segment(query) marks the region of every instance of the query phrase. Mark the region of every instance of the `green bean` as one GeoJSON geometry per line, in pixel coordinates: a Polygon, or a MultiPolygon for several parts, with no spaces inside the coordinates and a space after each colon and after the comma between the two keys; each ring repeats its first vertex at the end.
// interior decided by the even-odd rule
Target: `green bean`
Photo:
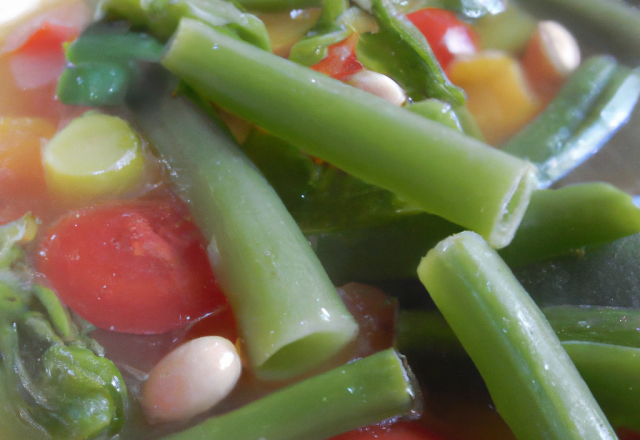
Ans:
{"type": "Polygon", "coordinates": [[[46,309],[52,324],[58,334],[66,340],[74,339],[77,335],[77,332],[70,317],[68,310],[60,301],[54,292],[50,289],[36,284],[32,287],[32,291],[46,309]]]}
{"type": "MultiPolygon", "coordinates": [[[[555,190],[541,190],[534,192],[529,207],[511,244],[500,250],[500,255],[512,268],[543,261],[561,255],[567,255],[588,245],[598,245],[640,232],[640,210],[634,205],[630,196],[610,185],[602,183],[592,183],[571,186],[555,190]]],[[[354,280],[369,281],[415,277],[415,270],[422,256],[439,241],[454,233],[460,232],[462,228],[439,217],[427,214],[418,214],[396,219],[384,224],[342,230],[335,232],[326,231],[309,235],[315,250],[331,278],[338,284],[354,280]]],[[[538,271],[534,269],[533,284],[550,278],[548,274],[538,280],[538,271]]],[[[565,286],[572,291],[577,291],[571,286],[565,286]]],[[[534,292],[544,290],[542,286],[534,292]]],[[[607,264],[599,258],[599,263],[607,264]]]]}
{"type": "Polygon", "coordinates": [[[640,349],[613,345],[587,342],[567,342],[562,345],[571,358],[581,375],[588,384],[593,394],[612,424],[616,426],[629,428],[640,431],[640,380],[640,349]]]}
{"type": "Polygon", "coordinates": [[[209,252],[218,282],[230,303],[239,326],[241,340],[248,356],[249,365],[259,376],[270,379],[282,379],[297,375],[320,365],[354,338],[357,332],[357,325],[345,307],[305,238],[275,193],[227,133],[183,97],[172,98],[172,81],[162,72],[155,77],[147,75],[137,88],[139,95],[130,99],[134,115],[144,133],[167,162],[178,190],[189,204],[195,220],[210,242],[209,252]]]}
{"type": "Polygon", "coordinates": [[[640,348],[640,309],[587,306],[578,306],[562,305],[543,308],[543,312],[551,324],[559,338],[563,341],[579,341],[608,344],[640,348]]]}
{"type": "Polygon", "coordinates": [[[531,193],[536,184],[531,165],[410,112],[392,105],[377,97],[228,37],[207,26],[184,18],[162,62],[169,69],[223,107],[285,140],[365,181],[393,191],[401,198],[414,205],[481,233],[493,246],[502,247],[509,243],[523,215],[531,193]]]}
{"type": "Polygon", "coordinates": [[[611,185],[603,183],[588,183],[566,187],[556,190],[544,190],[536,192],[532,198],[529,208],[510,246],[501,250],[501,256],[512,267],[518,267],[569,253],[586,245],[595,245],[605,243],[640,232],[640,212],[629,195],[611,185]]]}
{"type": "Polygon", "coordinates": [[[640,234],[635,234],[604,245],[586,246],[577,250],[572,254],[514,269],[515,275],[539,305],[543,306],[568,305],[592,305],[612,307],[625,307],[640,308],[640,273],[638,269],[640,262],[640,234]]]}
{"type": "Polygon", "coordinates": [[[541,185],[547,186],[554,182],[552,178],[546,174],[546,169],[556,156],[563,152],[565,144],[574,134],[582,124],[600,95],[614,74],[617,65],[614,59],[607,57],[595,57],[584,62],[572,76],[553,100],[537,118],[509,140],[503,147],[503,151],[530,161],[540,167],[539,178],[541,185]]]}
{"type": "Polygon", "coordinates": [[[143,27],[149,30],[152,35],[163,40],[169,39],[174,32],[181,18],[186,17],[198,20],[208,25],[218,27],[221,31],[244,40],[264,50],[271,50],[270,41],[263,22],[254,15],[241,11],[231,2],[220,0],[106,0],[99,6],[110,17],[123,18],[127,20],[134,26],[143,27]]]}
{"type": "Polygon", "coordinates": [[[616,439],[614,432],[544,316],[494,250],[475,233],[463,232],[443,241],[423,259],[418,269],[419,277],[483,376],[498,411],[510,427],[518,439],[616,439]]]}
{"type": "MultiPolygon", "coordinates": [[[[637,373],[640,368],[640,348],[638,348],[638,329],[631,326],[638,326],[638,309],[617,309],[574,306],[544,307],[542,311],[561,341],[562,345],[583,378],[607,417],[613,426],[640,429],[640,422],[637,416],[640,412],[640,377],[637,373]]],[[[466,355],[459,341],[440,313],[436,311],[410,310],[399,313],[396,348],[409,356],[410,360],[418,356],[426,356],[435,353],[462,358],[466,355]]]]}
{"type": "Polygon", "coordinates": [[[386,350],[308,379],[278,391],[226,414],[212,418],[191,429],[169,436],[165,440],[191,440],[209,438],[243,440],[269,439],[288,440],[324,440],[341,433],[395,416],[407,414],[414,408],[417,391],[411,379],[412,375],[404,366],[401,358],[392,350],[386,350]]]}
{"type": "Polygon", "coordinates": [[[283,12],[298,9],[302,9],[314,7],[321,7],[323,3],[322,0],[237,0],[238,4],[250,11],[261,12],[283,12]]]}

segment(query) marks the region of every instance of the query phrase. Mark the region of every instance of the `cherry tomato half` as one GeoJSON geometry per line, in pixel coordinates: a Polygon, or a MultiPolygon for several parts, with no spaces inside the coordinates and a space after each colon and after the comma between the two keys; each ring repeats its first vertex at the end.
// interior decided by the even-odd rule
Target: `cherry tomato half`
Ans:
{"type": "Polygon", "coordinates": [[[227,302],[219,291],[204,248],[205,241],[197,227],[190,219],[185,205],[179,200],[172,198],[166,201],[143,201],[107,203],[72,213],[53,226],[41,244],[38,254],[37,267],[68,306],[85,319],[98,327],[122,332],[142,334],[161,333],[183,326],[211,313],[227,302]]]}
{"type": "Polygon", "coordinates": [[[473,54],[479,51],[479,38],[473,29],[465,23],[459,20],[453,12],[447,10],[435,8],[426,8],[407,14],[407,18],[416,26],[425,37],[442,67],[445,71],[456,55],[465,54],[473,54]]]}

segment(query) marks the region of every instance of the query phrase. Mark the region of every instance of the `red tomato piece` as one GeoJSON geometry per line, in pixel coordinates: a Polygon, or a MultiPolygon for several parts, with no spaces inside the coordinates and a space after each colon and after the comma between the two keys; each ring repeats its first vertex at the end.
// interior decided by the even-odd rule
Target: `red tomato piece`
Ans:
{"type": "Polygon", "coordinates": [[[23,90],[29,90],[41,87],[54,82],[64,70],[65,58],[63,44],[76,38],[79,32],[76,28],[46,22],[28,38],[25,43],[12,53],[10,64],[16,84],[23,90]]]}
{"type": "Polygon", "coordinates": [[[325,74],[339,80],[341,80],[363,69],[362,65],[356,58],[355,50],[359,35],[354,33],[346,39],[341,42],[335,44],[328,47],[328,54],[323,60],[310,67],[312,69],[325,74]]]}
{"type": "Polygon", "coordinates": [[[459,20],[453,12],[447,10],[435,8],[425,8],[406,15],[407,17],[420,31],[425,37],[430,46],[443,69],[446,69],[456,55],[477,53],[480,49],[479,38],[473,29],[465,23],[459,20]]]}
{"type": "Polygon", "coordinates": [[[49,230],[39,249],[37,267],[45,276],[63,301],[73,310],[85,319],[100,328],[122,332],[141,334],[162,333],[185,325],[211,313],[227,302],[219,290],[207,257],[204,238],[189,216],[186,206],[176,198],[162,201],[129,201],[107,203],[75,212],[65,217],[49,230]]]}
{"type": "Polygon", "coordinates": [[[445,437],[429,429],[418,421],[400,421],[396,422],[385,422],[361,428],[334,437],[330,440],[371,440],[375,439],[380,440],[447,440],[445,437]]]}

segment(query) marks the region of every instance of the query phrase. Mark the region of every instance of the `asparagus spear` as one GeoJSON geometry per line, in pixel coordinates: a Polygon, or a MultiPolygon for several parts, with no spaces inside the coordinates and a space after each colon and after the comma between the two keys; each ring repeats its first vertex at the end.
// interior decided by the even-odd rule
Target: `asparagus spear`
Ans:
{"type": "Polygon", "coordinates": [[[212,418],[195,427],[166,438],[167,440],[223,439],[246,440],[267,439],[290,440],[323,440],[358,427],[376,423],[391,417],[407,414],[414,409],[418,391],[414,388],[411,372],[406,369],[401,358],[392,350],[386,350],[343,366],[288,387],[224,415],[212,418]]]}
{"type": "Polygon", "coordinates": [[[439,124],[392,105],[381,99],[236,40],[193,20],[183,19],[162,61],[165,66],[218,104],[312,154],[366,181],[391,190],[410,203],[480,233],[495,247],[503,247],[509,243],[523,215],[536,182],[530,164],[500,152],[439,124]]]}
{"type": "Polygon", "coordinates": [[[418,269],[420,278],[484,378],[498,411],[519,439],[613,439],[617,438],[607,420],[543,315],[497,254],[481,237],[471,232],[463,232],[444,240],[423,259],[418,269]]]}
{"type": "Polygon", "coordinates": [[[274,191],[244,155],[229,134],[183,97],[174,98],[170,93],[176,88],[174,78],[168,78],[166,72],[151,71],[137,88],[139,94],[131,98],[130,103],[135,117],[144,133],[168,163],[173,181],[190,206],[196,222],[210,242],[209,254],[219,284],[231,304],[249,364],[259,376],[270,379],[283,379],[297,375],[320,365],[354,338],[357,332],[357,325],[345,307],[308,243],[274,191]]]}

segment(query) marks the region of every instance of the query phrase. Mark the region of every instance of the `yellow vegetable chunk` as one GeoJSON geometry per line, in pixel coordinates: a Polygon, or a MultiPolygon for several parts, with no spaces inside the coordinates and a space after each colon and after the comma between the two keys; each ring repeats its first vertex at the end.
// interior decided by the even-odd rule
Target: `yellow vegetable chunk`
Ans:
{"type": "Polygon", "coordinates": [[[305,36],[308,31],[313,27],[318,20],[322,12],[320,8],[311,8],[300,10],[294,10],[290,12],[266,13],[260,15],[259,17],[264,23],[268,33],[273,52],[277,55],[287,57],[293,45],[305,36]]]}
{"type": "Polygon", "coordinates": [[[496,146],[514,134],[533,118],[541,110],[541,103],[537,97],[530,89],[518,61],[505,53],[497,51],[486,51],[478,54],[457,59],[450,66],[448,74],[451,81],[456,85],[464,89],[467,94],[467,106],[489,144],[496,146]]]}
{"type": "Polygon", "coordinates": [[[133,188],[143,175],[145,162],[141,139],[128,123],[118,117],[90,112],[75,119],[55,136],[45,147],[43,155],[46,182],[50,191],[63,199],[76,200],[87,200],[121,194],[133,188]]]}

